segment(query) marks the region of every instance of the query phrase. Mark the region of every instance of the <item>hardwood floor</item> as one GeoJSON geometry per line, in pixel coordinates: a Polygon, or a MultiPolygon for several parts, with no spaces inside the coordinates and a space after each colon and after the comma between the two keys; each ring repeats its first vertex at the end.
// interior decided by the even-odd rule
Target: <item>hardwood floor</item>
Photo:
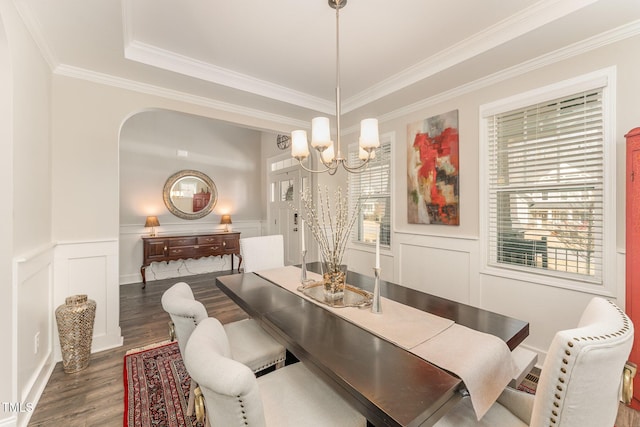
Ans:
{"type": "MultiPolygon", "coordinates": [[[[224,323],[240,320],[248,316],[215,286],[215,276],[231,272],[222,272],[198,275],[180,279],[168,279],[149,282],[146,289],[142,289],[142,284],[133,284],[120,287],[120,322],[124,343],[122,347],[93,354],[88,368],[76,374],[65,374],[61,363],[57,364],[32,416],[28,426],[63,426],[67,427],[94,426],[122,426],[124,411],[123,358],[127,350],[152,344],[168,338],[168,326],[169,317],[161,307],[160,299],[164,291],[178,281],[183,280],[190,284],[196,298],[204,304],[210,316],[214,316],[224,323]]],[[[621,405],[617,420],[616,427],[627,427],[640,426],[640,412],[635,411],[621,405]]]]}
{"type": "Polygon", "coordinates": [[[162,309],[160,300],[164,291],[178,281],[183,280],[190,284],[196,298],[204,304],[210,315],[225,323],[247,318],[247,315],[215,286],[215,276],[219,274],[229,274],[230,272],[204,274],[178,279],[168,279],[148,282],[146,289],[142,290],[142,284],[133,284],[120,287],[120,324],[124,342],[123,347],[92,354],[88,368],[76,374],[65,374],[61,363],[57,364],[30,420],[29,426],[122,426],[124,411],[123,359],[127,350],[148,345],[157,342],[168,339],[168,314],[162,309]]]}

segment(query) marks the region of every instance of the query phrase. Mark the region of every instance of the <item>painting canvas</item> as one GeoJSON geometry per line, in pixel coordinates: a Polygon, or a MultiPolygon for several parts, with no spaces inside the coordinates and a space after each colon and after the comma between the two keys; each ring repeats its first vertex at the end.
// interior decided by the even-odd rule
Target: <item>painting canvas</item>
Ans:
{"type": "Polygon", "coordinates": [[[407,166],[408,180],[408,223],[413,224],[432,224],[459,225],[459,154],[458,109],[450,112],[431,117],[408,125],[408,162],[407,166]]]}

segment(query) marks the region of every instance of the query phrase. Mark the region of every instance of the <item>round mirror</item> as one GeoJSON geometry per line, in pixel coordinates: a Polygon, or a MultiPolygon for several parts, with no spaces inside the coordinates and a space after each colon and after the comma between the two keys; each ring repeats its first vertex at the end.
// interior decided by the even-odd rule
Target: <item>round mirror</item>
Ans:
{"type": "Polygon", "coordinates": [[[207,215],[211,212],[217,201],[217,191],[214,183],[208,176],[201,172],[193,170],[182,170],[169,177],[164,185],[163,194],[164,203],[171,213],[183,219],[198,219],[207,215]]]}

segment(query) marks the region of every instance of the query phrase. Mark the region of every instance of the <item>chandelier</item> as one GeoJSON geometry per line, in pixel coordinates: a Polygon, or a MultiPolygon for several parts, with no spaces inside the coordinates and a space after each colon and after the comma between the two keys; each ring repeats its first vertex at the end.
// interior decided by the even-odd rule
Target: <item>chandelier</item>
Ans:
{"type": "Polygon", "coordinates": [[[312,170],[304,166],[303,161],[309,157],[310,153],[306,130],[295,130],[291,134],[292,157],[298,160],[302,168],[312,173],[320,173],[327,172],[331,175],[336,173],[340,165],[348,172],[361,172],[371,159],[375,158],[375,149],[380,145],[377,119],[371,118],[362,120],[359,141],[359,163],[355,165],[348,164],[341,150],[341,129],[340,125],[341,113],[340,79],[339,32],[339,10],[346,5],[347,0],[328,0],[329,6],[336,10],[336,126],[337,129],[335,145],[331,138],[330,123],[329,118],[323,117],[312,118],[312,130],[311,147],[317,150],[319,158],[325,169],[312,170]]]}

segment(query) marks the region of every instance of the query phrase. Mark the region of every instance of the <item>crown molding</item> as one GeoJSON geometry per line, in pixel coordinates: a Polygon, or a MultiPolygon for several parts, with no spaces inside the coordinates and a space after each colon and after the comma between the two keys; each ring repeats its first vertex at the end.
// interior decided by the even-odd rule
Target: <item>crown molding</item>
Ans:
{"type": "Polygon", "coordinates": [[[399,118],[471,92],[481,89],[544,67],[576,56],[607,45],[615,43],[640,34],[640,19],[628,24],[581,41],[506,69],[438,94],[424,100],[411,104],[378,117],[379,122],[383,122],[399,118]]]}
{"type": "Polygon", "coordinates": [[[242,115],[258,119],[270,121],[295,128],[307,128],[309,124],[305,121],[237,105],[161,87],[80,68],[67,65],[59,65],[54,70],[54,74],[74,78],[80,79],[96,83],[169,99],[242,115]]]}
{"type": "Polygon", "coordinates": [[[596,0],[543,0],[476,34],[394,75],[343,101],[343,111],[348,112],[354,110],[425,79],[496,47],[595,2],[596,0]]]}
{"type": "Polygon", "coordinates": [[[327,114],[333,114],[333,102],[263,80],[258,79],[227,69],[137,41],[133,41],[125,47],[125,57],[131,60],[196,78],[284,102],[304,108],[315,110],[327,114]]]}
{"type": "MultiPolygon", "coordinates": [[[[592,3],[597,0],[544,0],[471,38],[416,65],[342,102],[343,114],[351,111],[383,97],[396,90],[406,87],[475,54],[463,52],[469,50],[477,54],[510,38],[551,21],[592,3]]],[[[27,1],[14,0],[16,9],[53,72],[57,74],[152,95],[271,121],[296,128],[308,129],[308,122],[169,89],[59,63],[56,55],[44,38],[40,23],[32,13],[27,1]]],[[[379,116],[381,122],[404,116],[447,100],[589,51],[640,34],[640,19],[620,27],[581,41],[450,90],[379,116]]],[[[313,97],[237,73],[229,72],[228,78],[238,86],[246,85],[244,90],[328,114],[334,114],[334,104],[321,98],[313,97]]],[[[122,0],[124,41],[130,54],[168,54],[162,59],[169,61],[175,58],[174,54],[132,41],[133,33],[130,20],[132,0],[122,0]]],[[[201,64],[186,57],[185,66],[193,65],[202,73],[209,71],[206,65],[200,69],[201,64]]],[[[342,130],[346,133],[358,130],[356,125],[342,130]]]]}
{"type": "MultiPolygon", "coordinates": [[[[342,101],[342,112],[347,113],[377,100],[489,50],[519,36],[593,3],[598,0],[542,0],[520,12],[413,66],[357,94],[342,101]]],[[[125,58],[142,63],[281,101],[327,114],[334,114],[334,102],[330,101],[210,64],[147,44],[135,40],[133,35],[132,10],[131,0],[123,0],[123,28],[125,44],[125,58]]]]}

